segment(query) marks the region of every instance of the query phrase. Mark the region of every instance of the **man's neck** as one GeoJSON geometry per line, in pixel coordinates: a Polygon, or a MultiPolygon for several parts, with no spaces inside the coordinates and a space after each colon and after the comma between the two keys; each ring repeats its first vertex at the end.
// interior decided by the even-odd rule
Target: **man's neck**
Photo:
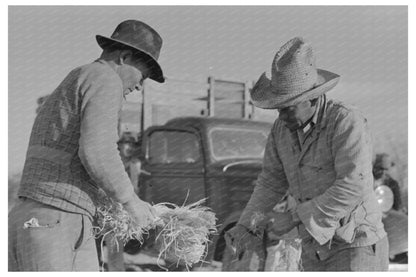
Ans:
{"type": "Polygon", "coordinates": [[[119,66],[119,63],[117,62],[119,57],[119,55],[118,51],[109,52],[105,52],[105,50],[101,55],[99,59],[100,60],[104,61],[112,68],[116,71],[119,66]]]}

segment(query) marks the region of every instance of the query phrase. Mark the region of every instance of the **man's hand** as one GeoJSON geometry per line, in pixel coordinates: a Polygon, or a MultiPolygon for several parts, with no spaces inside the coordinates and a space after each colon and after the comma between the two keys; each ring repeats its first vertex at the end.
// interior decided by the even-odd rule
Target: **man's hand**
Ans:
{"type": "Polygon", "coordinates": [[[237,225],[230,229],[225,233],[225,236],[226,246],[230,248],[234,254],[234,256],[239,257],[241,253],[245,250],[250,247],[250,244],[252,244],[255,238],[256,238],[254,234],[250,232],[249,231],[245,226],[238,224],[237,225]]]}
{"type": "Polygon", "coordinates": [[[156,214],[154,208],[148,203],[144,201],[143,201],[136,196],[133,199],[123,204],[125,210],[129,213],[133,220],[136,224],[142,227],[146,227],[153,223],[155,219],[156,214]]]}
{"type": "Polygon", "coordinates": [[[301,223],[299,219],[291,212],[269,212],[268,215],[269,221],[268,225],[268,229],[274,233],[274,234],[279,235],[279,236],[287,233],[297,226],[301,223]]]}

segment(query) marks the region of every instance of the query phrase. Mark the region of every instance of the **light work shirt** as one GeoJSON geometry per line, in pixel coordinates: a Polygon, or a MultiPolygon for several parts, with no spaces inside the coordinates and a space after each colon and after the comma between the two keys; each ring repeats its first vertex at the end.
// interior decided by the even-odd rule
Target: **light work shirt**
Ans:
{"type": "Polygon", "coordinates": [[[350,246],[361,246],[374,244],[386,235],[381,221],[382,215],[376,200],[373,188],[372,163],[372,146],[370,133],[367,126],[367,121],[357,109],[329,99],[324,95],[319,100],[318,109],[306,133],[291,132],[280,119],[276,120],[269,135],[265,151],[262,171],[258,177],[255,189],[247,205],[240,218],[239,223],[249,228],[253,218],[257,213],[268,213],[284,197],[287,192],[296,200],[296,212],[302,223],[299,229],[303,229],[310,236],[322,245],[334,239],[350,246]]]}

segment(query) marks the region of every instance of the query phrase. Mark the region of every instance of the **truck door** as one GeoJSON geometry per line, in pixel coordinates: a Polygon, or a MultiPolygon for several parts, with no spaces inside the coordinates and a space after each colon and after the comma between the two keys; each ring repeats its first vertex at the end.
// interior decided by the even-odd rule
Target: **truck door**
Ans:
{"type": "Polygon", "coordinates": [[[200,138],[197,132],[193,130],[161,127],[154,127],[146,131],[143,142],[144,160],[140,177],[139,187],[140,195],[147,201],[154,204],[162,202],[167,202],[179,205],[190,204],[206,197],[204,182],[204,162],[200,138]]]}

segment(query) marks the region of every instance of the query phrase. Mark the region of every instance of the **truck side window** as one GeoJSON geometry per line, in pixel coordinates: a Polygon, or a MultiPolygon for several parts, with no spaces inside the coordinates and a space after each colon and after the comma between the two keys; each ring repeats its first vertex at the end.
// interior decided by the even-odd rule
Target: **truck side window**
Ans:
{"type": "Polygon", "coordinates": [[[152,164],[160,164],[183,163],[187,163],[189,164],[197,162],[200,158],[200,150],[197,136],[191,133],[182,131],[155,131],[150,135],[149,146],[149,162],[152,164]]]}

